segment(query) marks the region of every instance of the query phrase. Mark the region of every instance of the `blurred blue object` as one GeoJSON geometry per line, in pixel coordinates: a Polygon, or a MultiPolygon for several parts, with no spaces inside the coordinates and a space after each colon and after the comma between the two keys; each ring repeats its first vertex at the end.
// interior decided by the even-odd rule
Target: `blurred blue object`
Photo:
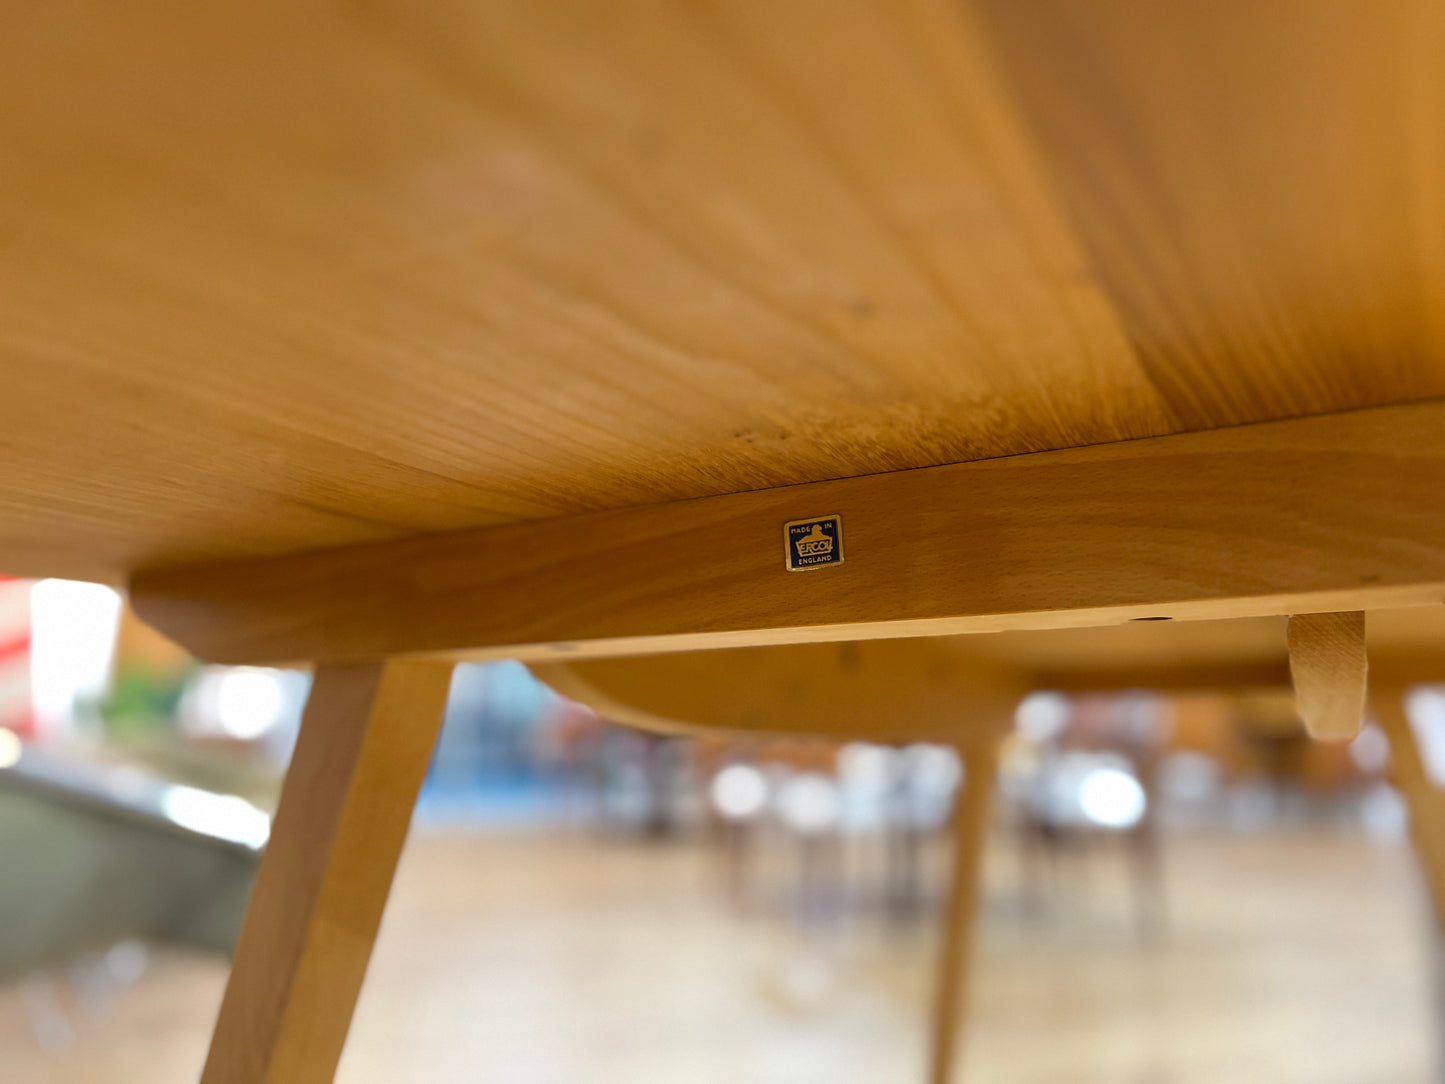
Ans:
{"type": "Polygon", "coordinates": [[[433,763],[416,812],[423,821],[452,821],[486,823],[513,823],[543,820],[558,806],[566,784],[564,773],[558,772],[554,747],[547,726],[558,714],[559,698],[533,677],[524,665],[512,661],[486,664],[460,664],[456,669],[433,763]]]}

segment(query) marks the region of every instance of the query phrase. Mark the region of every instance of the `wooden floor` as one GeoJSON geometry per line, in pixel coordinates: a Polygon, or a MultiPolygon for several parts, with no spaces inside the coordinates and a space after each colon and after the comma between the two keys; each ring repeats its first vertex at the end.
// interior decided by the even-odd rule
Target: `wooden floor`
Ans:
{"type": "MultiPolygon", "coordinates": [[[[468,836],[422,833],[410,845],[339,1077],[343,1084],[678,1084],[876,1084],[919,1080],[931,929],[901,930],[835,916],[810,933],[791,932],[777,916],[737,917],[722,902],[715,854],[686,846],[601,843],[560,836],[468,836]]],[[[1418,885],[1404,845],[1371,844],[1352,836],[1296,834],[1171,839],[1168,866],[1172,932],[1154,948],[1140,947],[1106,854],[1075,887],[1077,903],[1029,917],[1019,911],[1012,853],[995,849],[978,975],[976,1024],[965,1055],[969,1081],[985,1084],[1274,1084],[1411,1084],[1434,1079],[1433,999],[1418,885]]],[[[220,961],[160,951],[136,985],[80,1023],[78,1041],[66,1055],[41,1052],[27,1026],[19,987],[0,988],[0,1078],[9,1084],[190,1084],[197,1076],[225,974],[220,961]]],[[[23,996],[49,996],[32,982],[23,996]]]]}

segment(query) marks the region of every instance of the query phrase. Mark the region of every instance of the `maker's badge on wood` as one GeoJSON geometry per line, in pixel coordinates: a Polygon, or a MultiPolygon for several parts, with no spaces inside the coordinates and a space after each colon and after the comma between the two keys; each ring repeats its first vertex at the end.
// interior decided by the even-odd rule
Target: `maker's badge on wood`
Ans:
{"type": "Polygon", "coordinates": [[[824,566],[841,564],[844,559],[841,515],[826,516],[788,522],[784,526],[786,566],[789,571],[805,571],[824,566]]]}

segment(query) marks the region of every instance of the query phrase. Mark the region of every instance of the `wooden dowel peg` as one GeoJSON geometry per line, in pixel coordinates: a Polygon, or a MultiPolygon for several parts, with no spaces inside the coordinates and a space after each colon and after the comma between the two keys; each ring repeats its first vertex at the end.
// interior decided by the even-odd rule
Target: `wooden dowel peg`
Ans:
{"type": "Polygon", "coordinates": [[[1367,658],[1365,638],[1365,614],[1360,611],[1334,613],[1302,614],[1289,617],[1287,636],[1291,671],[1298,711],[1308,733],[1318,740],[1350,740],[1358,734],[1362,722],[1367,686],[1367,658]]]}

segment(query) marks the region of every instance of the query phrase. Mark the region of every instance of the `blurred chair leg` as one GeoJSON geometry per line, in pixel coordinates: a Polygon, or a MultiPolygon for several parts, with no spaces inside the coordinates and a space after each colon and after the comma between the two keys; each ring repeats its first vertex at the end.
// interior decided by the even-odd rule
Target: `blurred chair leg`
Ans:
{"type": "Polygon", "coordinates": [[[959,1036],[962,1031],[973,935],[979,899],[982,867],[997,780],[998,740],[992,736],[965,745],[960,751],[965,765],[964,785],[955,802],[952,829],[953,850],[951,876],[942,931],[930,1041],[929,1081],[933,1084],[952,1084],[959,1047],[959,1036]]]}
{"type": "Polygon", "coordinates": [[[1430,779],[1425,769],[1405,708],[1404,688],[1386,688],[1372,692],[1372,707],[1389,743],[1393,780],[1409,811],[1411,838],[1429,886],[1439,926],[1445,930],[1445,794],[1430,779]]]}
{"type": "MultiPolygon", "coordinates": [[[[1441,948],[1445,932],[1445,793],[1433,783],[1425,769],[1405,707],[1405,687],[1387,687],[1370,691],[1373,711],[1389,741],[1392,779],[1408,808],[1412,842],[1429,888],[1436,920],[1431,935],[1433,970],[1437,1008],[1445,1006],[1445,951],[1441,948]]],[[[1445,1035],[1437,1031],[1436,1042],[1437,1073],[1445,1080],[1445,1035]]]]}
{"type": "Polygon", "coordinates": [[[426,773],[447,696],[452,665],[428,660],[395,660],[319,667],[266,853],[251,899],[202,1080],[204,1084],[320,1084],[334,1077],[418,791],[426,773]]]}
{"type": "Polygon", "coordinates": [[[1152,761],[1135,758],[1134,768],[1146,795],[1145,810],[1138,823],[1129,831],[1126,843],[1129,849],[1134,893],[1136,925],[1140,938],[1147,943],[1158,943],[1167,929],[1167,901],[1164,888],[1163,859],[1160,818],[1160,800],[1156,766],[1152,761]]]}

